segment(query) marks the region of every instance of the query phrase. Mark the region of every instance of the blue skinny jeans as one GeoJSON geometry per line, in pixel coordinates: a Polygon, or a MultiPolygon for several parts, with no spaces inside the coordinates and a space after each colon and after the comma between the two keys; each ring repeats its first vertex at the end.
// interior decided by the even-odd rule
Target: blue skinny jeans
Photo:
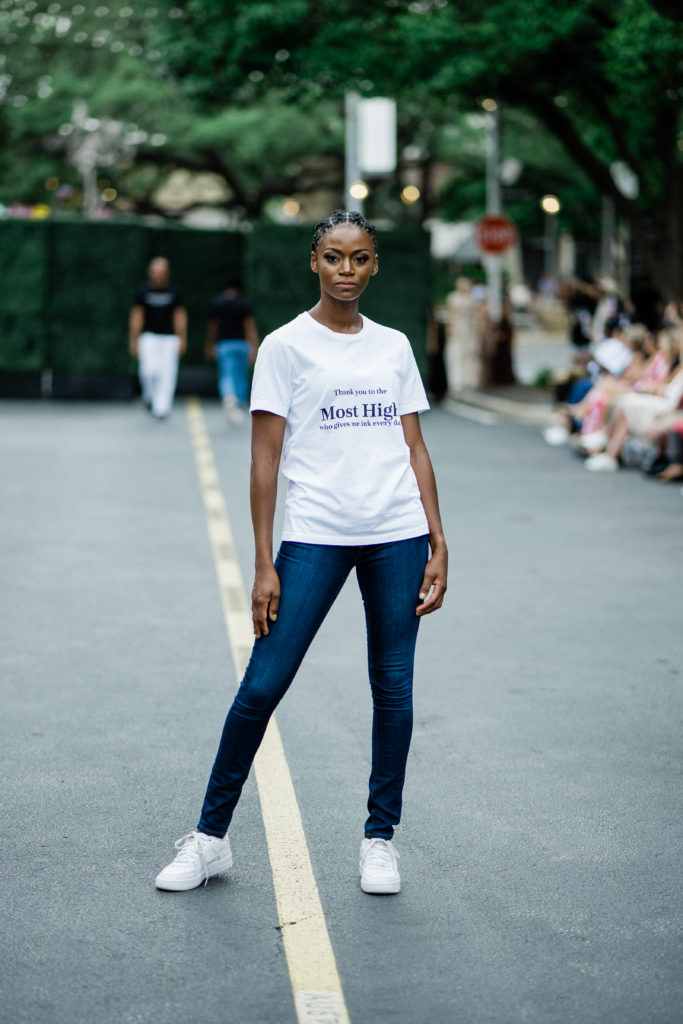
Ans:
{"type": "Polygon", "coordinates": [[[234,396],[239,404],[245,405],[249,396],[249,375],[248,366],[249,346],[246,340],[220,340],[216,346],[216,356],[219,380],[218,385],[221,398],[234,396]]]}
{"type": "MultiPolygon", "coordinates": [[[[307,650],[352,569],[355,568],[365,610],[369,675],[373,702],[372,759],[365,836],[390,839],[400,820],[405,773],[412,732],[412,690],[414,655],[419,623],[415,611],[428,553],[428,538],[424,536],[406,540],[365,546],[335,546],[283,541],[275,563],[282,587],[277,621],[269,625],[269,635],[256,639],[246,672],[226,719],[197,829],[210,835],[224,837],[271,715],[293,680],[307,650]]],[[[341,664],[340,677],[347,671],[341,664]]]]}

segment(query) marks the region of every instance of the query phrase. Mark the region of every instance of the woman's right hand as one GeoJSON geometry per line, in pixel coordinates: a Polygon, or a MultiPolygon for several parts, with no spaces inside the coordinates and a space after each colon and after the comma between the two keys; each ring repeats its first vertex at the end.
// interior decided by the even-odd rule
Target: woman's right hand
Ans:
{"type": "Polygon", "coordinates": [[[280,594],[280,580],[272,563],[269,567],[256,570],[252,594],[252,614],[254,633],[257,639],[269,634],[268,623],[276,621],[279,608],[280,594]]]}

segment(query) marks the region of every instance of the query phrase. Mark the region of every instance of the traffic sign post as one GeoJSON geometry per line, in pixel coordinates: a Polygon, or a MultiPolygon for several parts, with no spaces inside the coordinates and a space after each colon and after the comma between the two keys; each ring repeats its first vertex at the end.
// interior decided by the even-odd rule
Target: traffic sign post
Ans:
{"type": "Polygon", "coordinates": [[[512,222],[502,214],[500,171],[500,124],[498,103],[492,97],[482,101],[486,116],[486,215],[478,221],[475,230],[475,243],[484,256],[487,284],[487,323],[482,339],[482,385],[509,383],[515,379],[512,368],[510,327],[504,316],[502,262],[500,258],[516,241],[516,231],[512,222]]]}
{"type": "Polygon", "coordinates": [[[487,214],[477,222],[475,230],[475,243],[480,251],[486,255],[500,256],[506,252],[516,243],[517,235],[514,223],[508,218],[500,214],[487,214]]]}

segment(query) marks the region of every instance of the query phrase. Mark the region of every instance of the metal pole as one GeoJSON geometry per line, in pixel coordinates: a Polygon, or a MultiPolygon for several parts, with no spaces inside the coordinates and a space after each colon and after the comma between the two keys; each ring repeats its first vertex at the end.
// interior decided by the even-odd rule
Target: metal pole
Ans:
{"type": "MultiPolygon", "coordinates": [[[[488,215],[499,215],[501,211],[500,164],[500,132],[499,111],[497,107],[486,111],[486,210],[488,215]]],[[[502,316],[502,271],[501,258],[496,256],[487,256],[485,264],[487,276],[488,306],[489,320],[494,323],[499,322],[502,316]]]]}
{"type": "Polygon", "coordinates": [[[358,93],[351,91],[346,94],[345,103],[346,133],[345,144],[345,208],[350,211],[356,211],[363,214],[363,201],[350,195],[350,190],[353,184],[359,181],[360,175],[358,145],[358,105],[360,98],[358,93]]]}
{"type": "Polygon", "coordinates": [[[606,277],[614,278],[614,257],[615,211],[613,199],[604,196],[602,202],[601,230],[600,263],[601,274],[606,277]]]}
{"type": "Polygon", "coordinates": [[[544,254],[544,273],[548,276],[555,276],[557,272],[557,215],[546,212],[544,215],[545,219],[544,242],[545,253],[544,254]]]}

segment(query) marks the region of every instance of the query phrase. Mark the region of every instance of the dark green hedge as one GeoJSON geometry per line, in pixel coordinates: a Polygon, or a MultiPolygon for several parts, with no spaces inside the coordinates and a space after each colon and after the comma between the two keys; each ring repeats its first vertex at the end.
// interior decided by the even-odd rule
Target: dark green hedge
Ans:
{"type": "Polygon", "coordinates": [[[147,263],[158,254],[170,259],[174,282],[182,293],[189,315],[189,349],[186,363],[202,364],[208,307],[212,298],[224,288],[228,279],[241,273],[244,260],[244,235],[236,232],[202,231],[168,227],[158,228],[140,224],[0,221],[0,369],[25,371],[47,368],[77,372],[133,372],[134,364],[127,352],[127,322],[134,295],[145,280],[147,263]]]}
{"type": "MultiPolygon", "coordinates": [[[[204,364],[204,349],[209,308],[212,300],[225,289],[230,279],[243,276],[246,236],[239,232],[177,228],[169,227],[148,233],[148,247],[145,265],[156,255],[168,257],[173,271],[173,282],[181,293],[188,315],[189,330],[187,355],[183,361],[186,366],[204,364]]],[[[144,272],[139,284],[144,283],[144,272]]]]}
{"type": "MultiPolygon", "coordinates": [[[[0,370],[33,371],[46,368],[77,373],[133,373],[134,365],[127,353],[127,321],[134,294],[144,282],[147,263],[156,255],[166,256],[171,263],[173,282],[182,294],[189,316],[189,344],[184,366],[204,365],[203,351],[209,303],[234,276],[244,275],[261,337],[317,302],[317,279],[310,269],[310,244],[313,228],[258,225],[250,234],[114,223],[1,221],[0,226],[0,370]]],[[[429,290],[429,256],[427,235],[419,231],[386,231],[380,237],[380,274],[372,280],[360,306],[371,318],[404,331],[411,339],[422,371],[425,367],[425,337],[429,290]]]]}
{"type": "Polygon", "coordinates": [[[25,370],[39,370],[48,365],[48,344],[45,314],[48,301],[48,225],[41,223],[29,223],[22,221],[0,221],[0,364],[3,368],[25,370]]]}
{"type": "Polygon", "coordinates": [[[105,368],[112,371],[127,370],[130,361],[126,349],[126,319],[134,283],[145,277],[146,229],[133,225],[84,224],[49,225],[50,237],[50,296],[47,310],[50,365],[54,370],[97,371],[105,368]]]}

